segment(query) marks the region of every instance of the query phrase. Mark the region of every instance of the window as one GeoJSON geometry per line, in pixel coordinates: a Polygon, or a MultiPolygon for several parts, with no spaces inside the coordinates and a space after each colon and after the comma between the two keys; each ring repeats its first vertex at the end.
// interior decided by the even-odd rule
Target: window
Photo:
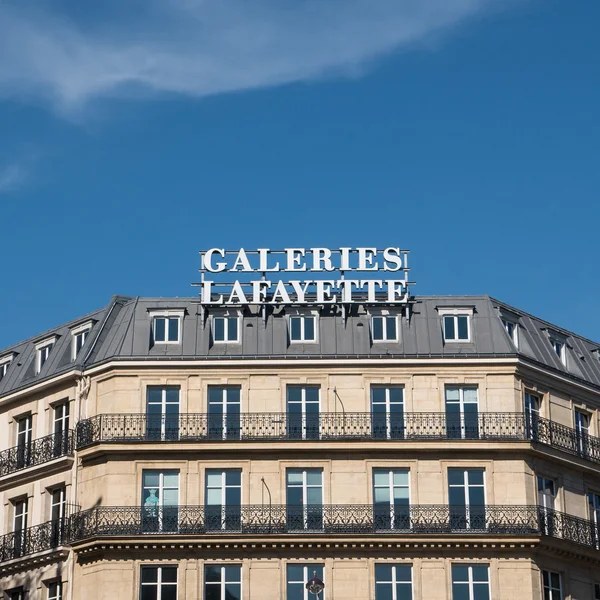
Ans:
{"type": "Polygon", "coordinates": [[[9,366],[13,359],[12,353],[11,355],[5,356],[0,358],[0,382],[4,377],[8,371],[9,366]]]}
{"type": "Polygon", "coordinates": [[[241,469],[235,469],[215,470],[211,469],[206,471],[205,516],[207,530],[241,530],[241,481],[242,473],[241,469]]]}
{"type": "Polygon", "coordinates": [[[581,456],[587,456],[588,452],[589,440],[590,414],[576,409],[574,414],[575,420],[577,450],[581,456]]]}
{"type": "Polygon", "coordinates": [[[241,565],[206,565],[204,575],[204,588],[205,586],[204,600],[241,600],[241,565]]]}
{"type": "Polygon", "coordinates": [[[175,441],[179,439],[179,413],[180,391],[179,386],[148,386],[147,390],[146,413],[146,439],[160,441],[175,441]]]}
{"type": "Polygon", "coordinates": [[[549,340],[553,350],[560,360],[562,364],[566,366],[567,359],[566,356],[566,340],[564,336],[558,333],[552,331],[548,331],[549,340]]]}
{"type": "Polygon", "coordinates": [[[16,460],[18,469],[29,466],[31,459],[32,426],[32,415],[26,415],[16,420],[17,424],[17,453],[16,460]]]}
{"type": "Polygon", "coordinates": [[[404,439],[404,420],[403,387],[399,386],[371,386],[371,399],[372,437],[376,439],[404,439]]]}
{"type": "Polygon", "coordinates": [[[518,340],[518,325],[513,321],[507,319],[503,317],[502,319],[502,323],[507,334],[511,340],[517,348],[519,347],[518,340]]]}
{"type": "Polygon", "coordinates": [[[77,356],[84,345],[91,330],[92,326],[92,322],[87,322],[76,327],[71,330],[72,340],[72,361],[76,360],[77,356]]]}
{"type": "Polygon", "coordinates": [[[241,386],[209,386],[208,391],[208,435],[209,439],[220,439],[239,440],[241,435],[241,386]]]}
{"type": "Polygon", "coordinates": [[[53,427],[54,438],[53,439],[53,456],[56,457],[64,455],[68,452],[69,432],[69,402],[67,401],[54,406],[53,411],[54,422],[53,427]]]}
{"type": "Polygon", "coordinates": [[[538,504],[544,508],[552,510],[555,508],[556,490],[556,485],[555,480],[541,476],[537,476],[538,498],[538,504]]]}
{"type": "Polygon", "coordinates": [[[448,439],[478,439],[479,435],[478,396],[478,388],[475,386],[446,386],[445,391],[446,425],[446,434],[448,439]]]}
{"type": "Polygon", "coordinates": [[[216,343],[235,343],[240,341],[239,336],[239,317],[235,316],[228,316],[224,317],[213,317],[213,338],[216,343]]]}
{"type": "Polygon", "coordinates": [[[594,583],[594,600],[600,600],[600,584],[596,583],[595,585],[594,583]]]}
{"type": "Polygon", "coordinates": [[[372,316],[372,337],[374,342],[386,342],[390,341],[394,342],[398,341],[397,318],[396,316],[372,316]]]}
{"type": "Polygon", "coordinates": [[[412,600],[412,565],[408,564],[400,564],[396,565],[384,564],[375,564],[375,600],[412,600]]]}
{"type": "Polygon", "coordinates": [[[162,313],[153,313],[152,318],[152,340],[154,344],[176,344],[180,343],[181,334],[181,321],[183,314],[179,311],[173,313],[169,311],[162,313]]]}
{"type": "Polygon", "coordinates": [[[140,600],[177,600],[177,566],[149,567],[141,566],[140,587],[140,600]]]}
{"type": "Polygon", "coordinates": [[[469,315],[453,314],[455,315],[443,315],[443,321],[444,341],[470,341],[470,330],[469,315]]]}
{"type": "MultiPolygon", "coordinates": [[[[324,568],[322,564],[288,564],[286,568],[287,591],[286,600],[312,600],[317,597],[306,589],[306,583],[315,576],[324,581],[324,568]]],[[[324,590],[319,596],[319,600],[324,600],[324,590]]]]}
{"type": "Polygon", "coordinates": [[[309,386],[287,385],[287,435],[288,439],[319,439],[320,435],[320,390],[319,386],[309,386]]]}
{"type": "Polygon", "coordinates": [[[26,596],[26,591],[24,588],[20,587],[19,588],[13,589],[8,591],[7,593],[10,600],[25,600],[26,596]]]}
{"type": "Polygon", "coordinates": [[[471,469],[449,468],[448,473],[450,516],[451,529],[476,529],[483,530],[487,528],[485,505],[485,469],[471,469]]]}
{"type": "Polygon", "coordinates": [[[286,475],[287,489],[287,530],[318,529],[322,529],[323,525],[322,507],[323,503],[323,493],[322,484],[323,474],[322,469],[287,469],[286,475]]]}
{"type": "Polygon", "coordinates": [[[524,399],[524,406],[526,425],[526,429],[529,440],[530,439],[536,440],[537,438],[540,414],[540,397],[529,392],[525,392],[524,399]]]}
{"type": "Polygon", "coordinates": [[[490,600],[489,565],[455,565],[452,565],[452,600],[490,600]]]}
{"type": "Polygon", "coordinates": [[[290,338],[291,342],[317,342],[316,333],[316,316],[293,316],[289,318],[290,334],[290,338]]]}
{"type": "Polygon", "coordinates": [[[21,556],[22,554],[26,552],[26,540],[28,512],[28,502],[26,498],[14,502],[14,521],[13,525],[14,539],[14,551],[15,557],[21,556]]]}
{"type": "Polygon", "coordinates": [[[373,469],[373,496],[375,528],[379,530],[396,530],[401,529],[406,530],[410,528],[409,489],[409,471],[405,469],[373,469]]]}
{"type": "Polygon", "coordinates": [[[562,600],[561,576],[557,573],[544,570],[542,573],[544,596],[544,600],[562,600]]]}
{"type": "Polygon", "coordinates": [[[57,582],[52,582],[48,584],[48,600],[63,600],[62,585],[62,581],[55,581],[57,582]]]}
{"type": "Polygon", "coordinates": [[[179,472],[174,470],[165,471],[146,470],[142,471],[142,528],[144,532],[164,532],[178,531],[178,506],[179,496],[178,492],[179,482],[179,472]]]}
{"type": "Polygon", "coordinates": [[[61,486],[51,491],[51,505],[50,509],[51,521],[51,527],[52,545],[57,546],[63,544],[63,536],[65,524],[66,510],[66,490],[65,486],[61,486]]]}
{"type": "Polygon", "coordinates": [[[592,533],[596,549],[600,549],[600,494],[591,492],[589,492],[588,496],[589,518],[592,525],[592,533]]]}
{"type": "Polygon", "coordinates": [[[36,374],[40,373],[44,365],[48,359],[51,351],[56,341],[56,337],[42,341],[35,345],[36,351],[36,366],[35,370],[36,374]]]}

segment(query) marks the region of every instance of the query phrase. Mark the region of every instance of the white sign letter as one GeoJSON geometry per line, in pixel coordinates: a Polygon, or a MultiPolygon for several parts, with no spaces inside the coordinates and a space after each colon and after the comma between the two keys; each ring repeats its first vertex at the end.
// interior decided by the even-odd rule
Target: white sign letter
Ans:
{"type": "Polygon", "coordinates": [[[253,268],[251,266],[245,251],[242,247],[238,253],[237,257],[233,266],[229,271],[238,271],[238,266],[242,266],[241,271],[252,272],[253,268]]]}
{"type": "Polygon", "coordinates": [[[259,256],[260,258],[260,262],[259,271],[264,272],[276,272],[280,270],[279,263],[278,261],[273,268],[268,268],[268,256],[271,250],[267,249],[258,249],[259,256]]]}
{"type": "Polygon", "coordinates": [[[313,255],[313,271],[332,271],[334,270],[331,259],[332,250],[325,248],[311,248],[313,255]],[[324,263],[324,267],[321,267],[321,263],[324,263]]]}
{"type": "Polygon", "coordinates": [[[331,293],[331,288],[334,284],[334,281],[324,280],[316,280],[317,302],[322,303],[335,303],[336,299],[336,295],[331,293]]]}
{"type": "Polygon", "coordinates": [[[383,256],[385,261],[384,270],[387,271],[399,271],[402,267],[402,260],[400,256],[400,248],[386,248],[383,252],[383,256]]]}
{"type": "Polygon", "coordinates": [[[226,267],[226,263],[222,262],[217,263],[216,268],[212,266],[212,258],[213,254],[218,254],[222,257],[225,258],[225,253],[223,249],[209,249],[204,255],[203,261],[204,267],[207,271],[215,273],[224,271],[226,267]]]}
{"type": "Polygon", "coordinates": [[[306,265],[301,265],[301,260],[305,255],[305,250],[300,248],[286,248],[287,258],[287,271],[306,271],[306,265]]]}
{"type": "Polygon", "coordinates": [[[378,263],[373,264],[373,259],[377,252],[376,248],[357,248],[359,256],[359,264],[358,271],[375,271],[379,269],[378,263]]]}

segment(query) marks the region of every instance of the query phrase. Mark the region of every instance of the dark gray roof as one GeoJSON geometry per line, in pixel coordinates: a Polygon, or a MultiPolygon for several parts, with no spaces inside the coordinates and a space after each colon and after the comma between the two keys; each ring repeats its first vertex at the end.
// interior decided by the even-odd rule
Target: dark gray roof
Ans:
{"type": "Polygon", "coordinates": [[[578,380],[583,380],[600,388],[600,345],[487,296],[440,296],[414,297],[409,318],[400,307],[385,307],[392,314],[399,314],[399,342],[376,343],[371,340],[370,315],[382,308],[354,304],[345,316],[339,306],[273,308],[264,319],[259,307],[242,307],[241,344],[214,344],[210,315],[221,314],[227,309],[213,307],[204,316],[197,298],[135,298],[115,296],[108,306],[0,352],[0,359],[11,352],[16,355],[6,375],[0,382],[0,397],[9,393],[70,370],[85,368],[111,360],[141,359],[150,361],[158,359],[175,359],[198,360],[220,358],[365,357],[492,357],[520,356],[578,380]],[[174,309],[184,311],[181,344],[151,344],[151,310],[174,309]],[[439,310],[451,307],[472,309],[471,341],[467,343],[444,342],[439,310]],[[320,309],[318,343],[290,343],[285,315],[306,312],[312,309],[320,309]],[[76,361],[71,361],[71,328],[90,320],[94,320],[94,327],[76,361]],[[48,360],[39,374],[35,375],[35,343],[54,334],[58,338],[48,360]],[[504,313],[518,322],[519,349],[507,335],[500,318],[504,313]],[[564,366],[550,344],[549,334],[565,340],[567,360],[564,366]]]}

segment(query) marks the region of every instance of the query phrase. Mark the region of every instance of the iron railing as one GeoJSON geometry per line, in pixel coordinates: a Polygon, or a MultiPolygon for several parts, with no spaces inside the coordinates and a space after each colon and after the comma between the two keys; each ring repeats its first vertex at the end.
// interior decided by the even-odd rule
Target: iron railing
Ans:
{"type": "Polygon", "coordinates": [[[503,441],[533,441],[600,463],[600,439],[553,421],[523,413],[467,413],[463,414],[426,412],[389,414],[336,412],[315,414],[265,413],[230,413],[226,416],[203,413],[156,416],[144,414],[101,414],[79,422],[77,426],[77,448],[83,448],[98,442],[168,442],[229,441],[320,440],[437,441],[468,440],[503,441]]]}
{"type": "Polygon", "coordinates": [[[0,452],[0,477],[29,467],[42,464],[54,459],[67,455],[72,455],[74,451],[75,433],[72,429],[65,432],[57,433],[33,440],[29,443],[17,446],[0,452]]]}
{"type": "Polygon", "coordinates": [[[96,537],[159,535],[262,535],[266,534],[355,535],[501,535],[511,536],[546,535],[599,550],[598,526],[591,521],[535,505],[515,506],[476,506],[457,508],[446,505],[416,505],[382,509],[369,505],[325,505],[306,507],[283,505],[246,505],[225,507],[179,506],[157,507],[125,507],[99,506],[73,515],[70,529],[72,542],[96,537]]]}

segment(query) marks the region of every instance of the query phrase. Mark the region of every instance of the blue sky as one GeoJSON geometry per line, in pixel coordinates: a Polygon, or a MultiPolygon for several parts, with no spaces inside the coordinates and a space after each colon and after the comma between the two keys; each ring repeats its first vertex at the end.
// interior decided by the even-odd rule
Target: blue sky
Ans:
{"type": "Polygon", "coordinates": [[[34,1],[6,0],[0,4],[0,247],[2,259],[0,349],[107,304],[113,294],[189,297],[195,293],[199,250],[214,247],[400,246],[411,250],[412,277],[417,294],[488,294],[592,339],[600,340],[598,257],[600,166],[600,35],[600,3],[595,0],[210,0],[109,0],[96,4],[72,0],[34,1]]]}

